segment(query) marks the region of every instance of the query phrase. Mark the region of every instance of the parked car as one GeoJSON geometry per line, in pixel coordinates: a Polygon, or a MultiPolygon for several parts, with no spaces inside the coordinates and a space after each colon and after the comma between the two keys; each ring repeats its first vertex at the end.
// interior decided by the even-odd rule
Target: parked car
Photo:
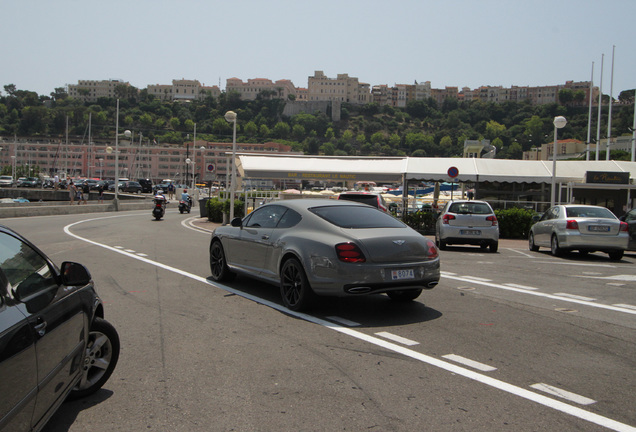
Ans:
{"type": "MultiPolygon", "coordinates": [[[[132,181],[125,181],[121,182],[120,180],[119,185],[119,192],[134,193],[141,193],[141,186],[138,182],[132,181]]],[[[110,192],[115,190],[115,186],[114,181],[109,187],[110,192]]]]}
{"type": "Polygon", "coordinates": [[[342,200],[358,202],[372,206],[376,208],[385,212],[389,212],[388,206],[380,193],[375,193],[359,191],[353,192],[343,192],[338,196],[338,200],[342,200]]]}
{"type": "Polygon", "coordinates": [[[627,250],[630,251],[636,251],[636,209],[632,209],[618,219],[625,222],[628,224],[628,230],[629,238],[627,250]]]}
{"type": "Polygon", "coordinates": [[[154,186],[152,192],[155,194],[160,190],[167,194],[169,185],[169,183],[161,183],[154,186]]]}
{"type": "Polygon", "coordinates": [[[1,176],[0,177],[0,187],[9,187],[13,186],[13,180],[12,176],[3,175],[1,176]]]}
{"type": "Polygon", "coordinates": [[[142,189],[142,193],[152,193],[153,191],[153,184],[151,179],[143,179],[143,178],[137,180],[140,185],[141,185],[142,189]]]}
{"type": "Polygon", "coordinates": [[[26,177],[19,177],[16,182],[16,187],[21,187],[24,180],[26,180],[26,177]]]}
{"type": "Polygon", "coordinates": [[[470,200],[455,200],[447,202],[436,220],[435,233],[436,245],[443,250],[448,245],[479,245],[482,249],[489,248],[490,252],[494,253],[498,251],[499,230],[498,221],[491,206],[486,201],[470,200]]]}
{"type": "Polygon", "coordinates": [[[310,308],[316,296],[353,296],[385,292],[392,300],[409,301],[418,297],[424,289],[431,289],[439,282],[440,266],[437,247],[432,242],[390,215],[363,204],[353,202],[318,199],[298,199],[268,203],[258,208],[243,219],[236,218],[228,225],[215,228],[210,245],[210,265],[213,279],[217,281],[230,280],[235,273],[241,273],[279,286],[284,306],[292,310],[300,310],[310,308]]]}
{"type": "Polygon", "coordinates": [[[21,186],[24,187],[34,188],[41,187],[42,185],[42,181],[37,177],[28,177],[22,181],[21,186]]]}
{"type": "Polygon", "coordinates": [[[118,334],[114,327],[104,319],[104,307],[96,292],[89,272],[81,263],[63,262],[60,269],[33,244],[17,233],[0,225],[0,427],[5,431],[40,431],[67,396],[82,397],[94,393],[104,385],[111,375],[118,361],[120,346],[118,334]]]}
{"type": "Polygon", "coordinates": [[[96,190],[98,186],[99,182],[99,180],[91,179],[86,179],[83,183],[88,185],[90,190],[96,190]]]}
{"type": "Polygon", "coordinates": [[[549,247],[553,255],[559,256],[568,251],[576,250],[583,255],[597,251],[606,252],[611,260],[621,260],[628,245],[629,240],[628,223],[619,220],[608,208],[589,205],[574,205],[557,205],[549,208],[531,228],[529,234],[529,250],[538,251],[540,247],[549,247]]]}

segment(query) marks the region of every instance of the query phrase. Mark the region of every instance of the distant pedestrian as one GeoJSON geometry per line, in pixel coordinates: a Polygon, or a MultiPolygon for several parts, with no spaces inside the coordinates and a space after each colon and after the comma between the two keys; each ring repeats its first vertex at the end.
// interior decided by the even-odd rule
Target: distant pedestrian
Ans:
{"type": "Polygon", "coordinates": [[[58,175],[56,174],[54,177],[54,189],[56,192],[59,188],[60,180],[58,175]]]}
{"type": "Polygon", "coordinates": [[[104,187],[102,183],[100,182],[98,185],[97,189],[98,193],[98,199],[100,204],[103,204],[103,199],[104,187]]]}
{"type": "Polygon", "coordinates": [[[71,206],[73,204],[77,193],[77,189],[72,180],[71,180],[69,184],[69,192],[70,202],[71,206]]]}
{"type": "Polygon", "coordinates": [[[174,197],[175,187],[173,183],[170,183],[168,187],[168,195],[169,199],[173,199],[174,197]]]}
{"type": "Polygon", "coordinates": [[[85,182],[82,187],[82,196],[83,204],[87,204],[87,200],[89,199],[90,195],[90,188],[88,184],[88,183],[85,182]]]}

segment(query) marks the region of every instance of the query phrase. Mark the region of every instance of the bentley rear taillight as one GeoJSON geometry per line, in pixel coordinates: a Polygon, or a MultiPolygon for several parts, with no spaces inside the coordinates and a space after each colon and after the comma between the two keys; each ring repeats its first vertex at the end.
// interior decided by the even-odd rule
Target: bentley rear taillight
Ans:
{"type": "Polygon", "coordinates": [[[353,243],[341,243],[336,245],[336,252],[339,260],[344,262],[355,263],[361,263],[367,261],[363,253],[357,245],[353,243]]]}

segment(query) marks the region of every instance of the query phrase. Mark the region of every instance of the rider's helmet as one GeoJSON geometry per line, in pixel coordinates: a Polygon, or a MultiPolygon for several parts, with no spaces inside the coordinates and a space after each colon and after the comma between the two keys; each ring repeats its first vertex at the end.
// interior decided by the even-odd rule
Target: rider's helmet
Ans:
{"type": "Polygon", "coordinates": [[[186,189],[184,189],[184,193],[187,193],[189,191],[186,189]]]}

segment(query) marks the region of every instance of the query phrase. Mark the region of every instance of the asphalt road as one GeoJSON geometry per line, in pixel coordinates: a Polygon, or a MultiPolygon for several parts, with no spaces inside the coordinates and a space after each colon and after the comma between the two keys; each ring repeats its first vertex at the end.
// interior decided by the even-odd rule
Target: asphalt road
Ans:
{"type": "Polygon", "coordinates": [[[106,317],[118,329],[122,343],[120,363],[105,388],[89,398],[65,403],[44,431],[450,431],[563,431],[636,430],[636,255],[627,254],[621,262],[612,262],[603,254],[554,258],[547,251],[529,252],[525,241],[501,241],[498,253],[492,254],[473,247],[457,247],[441,252],[443,277],[439,285],[408,305],[394,303],[384,296],[324,300],[310,315],[291,313],[282,307],[276,288],[242,277],[225,286],[209,281],[207,223],[191,227],[190,218],[172,209],[163,221],[152,221],[151,211],[6,219],[1,222],[29,237],[58,264],[67,259],[88,265],[106,307],[106,317]]]}

